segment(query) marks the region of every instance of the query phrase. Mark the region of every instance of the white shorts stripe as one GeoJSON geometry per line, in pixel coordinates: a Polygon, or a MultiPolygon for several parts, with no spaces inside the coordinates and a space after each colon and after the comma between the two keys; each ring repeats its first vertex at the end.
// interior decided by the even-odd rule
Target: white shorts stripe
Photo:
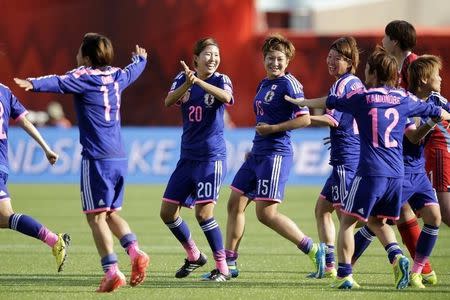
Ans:
{"type": "Polygon", "coordinates": [[[360,182],[362,178],[359,176],[355,176],[355,178],[352,184],[350,192],[346,200],[345,206],[345,210],[347,211],[351,211],[353,207],[354,201],[355,196],[359,186],[359,182],[360,182]]]}

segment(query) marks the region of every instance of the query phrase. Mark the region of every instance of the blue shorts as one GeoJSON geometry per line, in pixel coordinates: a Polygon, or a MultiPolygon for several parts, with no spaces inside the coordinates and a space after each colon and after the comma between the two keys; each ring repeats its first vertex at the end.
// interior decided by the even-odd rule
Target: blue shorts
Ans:
{"type": "Polygon", "coordinates": [[[191,208],[195,206],[195,204],[216,202],[219,197],[220,188],[226,173],[226,162],[221,160],[213,161],[200,161],[185,159],[180,159],[177,164],[176,168],[170,178],[163,197],[163,201],[164,201],[191,208]]]}
{"type": "Polygon", "coordinates": [[[328,178],[320,194],[321,197],[330,202],[336,207],[341,207],[344,199],[348,192],[351,183],[355,175],[356,170],[345,165],[338,165],[333,167],[332,172],[328,178]]]}
{"type": "Polygon", "coordinates": [[[242,194],[254,196],[253,201],[270,201],[281,202],[284,197],[284,191],[293,160],[292,156],[270,155],[258,155],[250,154],[236,174],[231,185],[232,189],[242,194]]]}
{"type": "Polygon", "coordinates": [[[419,210],[425,206],[435,205],[439,205],[436,195],[436,191],[434,190],[430,181],[426,173],[414,173],[416,174],[406,173],[403,181],[402,202],[402,206],[407,200],[414,211],[419,210]]]}
{"type": "Polygon", "coordinates": [[[83,158],[81,168],[81,196],[82,208],[84,213],[90,213],[106,211],[115,211],[121,209],[123,201],[124,187],[124,183],[128,165],[126,159],[114,160],[104,159],[106,160],[98,160],[83,158]]]}
{"type": "Polygon", "coordinates": [[[3,201],[10,200],[10,195],[6,185],[8,177],[8,174],[0,171],[0,202],[3,201]]]}
{"type": "Polygon", "coordinates": [[[400,214],[402,189],[403,177],[398,178],[378,176],[366,176],[362,177],[358,175],[354,178],[347,196],[344,200],[344,204],[341,210],[342,213],[352,215],[361,220],[367,222],[369,216],[374,216],[380,218],[385,218],[393,220],[397,220],[400,214]]]}

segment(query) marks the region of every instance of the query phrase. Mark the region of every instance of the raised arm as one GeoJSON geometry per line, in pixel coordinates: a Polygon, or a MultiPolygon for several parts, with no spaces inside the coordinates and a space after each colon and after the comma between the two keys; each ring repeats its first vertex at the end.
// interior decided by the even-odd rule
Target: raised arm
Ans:
{"type": "Polygon", "coordinates": [[[39,132],[36,128],[26,117],[26,116],[21,117],[23,118],[18,119],[18,123],[42,148],[48,160],[51,165],[54,165],[58,159],[59,155],[52,151],[39,132]]]}
{"type": "Polygon", "coordinates": [[[196,84],[208,93],[215,97],[218,100],[224,103],[230,103],[232,99],[232,95],[228,92],[223,89],[220,88],[212,85],[202,80],[195,76],[193,71],[189,69],[189,68],[185,63],[184,61],[180,61],[183,67],[186,74],[189,74],[189,78],[192,83],[192,84],[196,84]]]}

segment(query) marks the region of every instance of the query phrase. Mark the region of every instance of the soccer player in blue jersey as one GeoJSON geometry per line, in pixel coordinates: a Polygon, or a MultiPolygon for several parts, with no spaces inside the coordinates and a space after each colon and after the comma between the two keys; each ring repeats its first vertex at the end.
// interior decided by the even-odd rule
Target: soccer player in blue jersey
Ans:
{"type": "Polygon", "coordinates": [[[58,158],[57,154],[53,152],[35,127],[26,117],[27,112],[24,106],[20,102],[12,93],[10,89],[4,85],[0,83],[0,228],[8,228],[40,240],[52,248],[52,252],[56,259],[57,268],[58,272],[62,271],[67,255],[67,248],[70,243],[70,236],[67,234],[56,234],[51,231],[32,217],[14,212],[11,204],[11,200],[7,185],[9,169],[8,156],[8,123],[10,118],[14,119],[42,148],[48,160],[51,165],[55,164],[58,158]]]}
{"type": "Polygon", "coordinates": [[[324,257],[325,245],[313,243],[312,239],[303,233],[292,220],[278,211],[278,206],[283,200],[285,187],[293,160],[293,152],[290,137],[290,131],[310,125],[309,109],[301,108],[284,100],[285,95],[297,98],[303,96],[303,87],[294,76],[286,71],[287,66],[295,54],[295,49],[292,43],[281,35],[272,35],[267,37],[262,48],[264,60],[264,65],[267,75],[259,84],[256,90],[253,106],[256,117],[256,130],[252,149],[245,161],[235,176],[231,186],[232,191],[229,199],[228,206],[226,249],[227,262],[235,278],[238,274],[236,266],[238,246],[244,232],[245,220],[245,209],[250,199],[254,201],[256,206],[256,214],[259,221],[293,243],[314,262],[317,277],[323,277],[325,261],[324,257]]]}
{"type": "Polygon", "coordinates": [[[27,90],[38,92],[46,92],[74,94],[74,102],[77,113],[80,136],[80,142],[82,146],[81,185],[81,198],[83,211],[86,215],[99,254],[101,258],[101,264],[105,273],[97,292],[110,292],[126,284],[125,277],[118,267],[118,260],[113,248],[113,242],[112,235],[116,236],[130,257],[132,268],[130,285],[135,286],[143,282],[149,262],[149,256],[139,249],[136,235],[132,233],[128,223],[117,213],[122,208],[127,162],[126,153],[120,132],[121,126],[120,118],[121,92],[138,78],[145,68],[147,55],[146,50],[136,45],[136,50],[132,57],[132,63],[123,69],[110,66],[113,59],[113,47],[110,40],[105,36],[95,33],[88,33],[84,37],[76,58],[79,67],[61,76],[52,75],[24,80],[15,78],[16,83],[27,90]]]}
{"type": "MultiPolygon", "coordinates": [[[[359,138],[357,125],[352,115],[348,113],[341,112],[335,109],[330,110],[328,109],[324,115],[318,116],[311,116],[311,124],[317,126],[330,126],[331,155],[329,164],[333,166],[332,172],[327,180],[316,202],[315,213],[319,237],[320,241],[326,243],[326,252],[325,259],[326,263],[325,272],[325,277],[335,278],[337,272],[335,266],[334,250],[335,242],[335,226],[332,218],[332,214],[336,207],[340,207],[343,200],[348,191],[349,186],[355,174],[359,159],[359,138]]],[[[341,96],[358,89],[364,87],[362,83],[358,77],[354,76],[359,62],[359,52],[356,41],[353,37],[343,37],[334,41],[331,46],[326,61],[328,68],[329,74],[337,80],[330,89],[329,94],[334,95],[341,96]]],[[[315,277],[315,273],[310,273],[311,277],[315,277]]]]}
{"type": "Polygon", "coordinates": [[[409,261],[404,255],[397,242],[392,228],[386,223],[386,219],[396,220],[399,216],[401,205],[401,198],[404,169],[402,150],[403,135],[407,120],[409,116],[416,116],[431,117],[449,119],[450,114],[437,106],[419,101],[415,96],[397,88],[398,65],[396,59],[380,47],[375,50],[369,57],[365,70],[366,84],[372,88],[368,90],[362,89],[350,93],[341,97],[330,95],[327,100],[297,101],[298,105],[306,105],[310,107],[328,107],[351,113],[357,122],[360,134],[360,160],[355,178],[341,209],[342,213],[338,238],[338,276],[333,286],[342,289],[349,289],[359,287],[352,277],[352,268],[351,261],[354,249],[353,231],[358,220],[368,222],[368,226],[377,236],[388,253],[388,258],[394,269],[395,285],[396,289],[402,289],[407,287],[409,280],[409,261]]]}
{"type": "Polygon", "coordinates": [[[225,259],[225,254],[221,232],[219,226],[214,217],[213,212],[226,171],[226,146],[223,134],[224,128],[224,116],[225,106],[234,104],[232,84],[228,76],[217,72],[220,62],[220,53],[218,43],[212,38],[208,37],[198,40],[194,47],[194,72],[182,61],[183,70],[176,77],[165,100],[165,106],[179,105],[183,120],[183,134],[181,140],[181,155],[176,167],[170,178],[163,197],[160,212],[161,218],[186,251],[187,257],[184,264],[176,271],[175,278],[184,278],[196,269],[206,264],[207,260],[205,255],[199,251],[191,235],[188,225],[180,216],[181,207],[195,208],[196,218],[206,237],[213,253],[216,267],[204,280],[223,282],[230,278],[228,269],[225,259]]]}
{"type": "MultiPolygon", "coordinates": [[[[398,79],[399,86],[407,90],[409,89],[409,82],[407,74],[409,65],[417,58],[416,54],[412,52],[416,44],[416,30],[412,24],[403,20],[395,20],[388,23],[385,28],[385,32],[382,43],[387,52],[395,57],[399,63],[399,81],[398,79]]],[[[402,242],[407,248],[412,258],[414,259],[417,242],[421,233],[421,229],[416,216],[408,202],[406,202],[402,207],[399,220],[396,221],[397,228],[402,238],[402,242]]],[[[355,233],[355,248],[354,259],[356,260],[368,246],[375,237],[375,235],[367,226],[363,226],[359,231],[355,233]]],[[[437,284],[437,275],[433,270],[431,264],[427,261],[422,271],[422,275],[424,282],[431,284],[437,284]]],[[[409,135],[414,134],[410,130],[409,135]]],[[[428,144],[425,148],[429,148],[428,144]]],[[[435,165],[435,162],[430,165],[435,165]]]]}

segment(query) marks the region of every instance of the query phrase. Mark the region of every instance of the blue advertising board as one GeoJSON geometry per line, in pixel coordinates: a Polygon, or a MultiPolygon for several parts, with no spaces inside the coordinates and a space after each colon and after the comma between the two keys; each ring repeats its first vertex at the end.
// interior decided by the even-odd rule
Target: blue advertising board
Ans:
{"type": "MultiPolygon", "coordinates": [[[[50,166],[38,144],[32,140],[21,128],[11,127],[9,131],[9,147],[10,181],[16,183],[79,183],[81,148],[77,129],[41,128],[40,131],[49,144],[60,156],[58,161],[54,166],[50,166]]],[[[173,127],[125,127],[122,132],[128,153],[128,183],[151,184],[158,184],[167,182],[178,161],[180,148],[181,128],[173,127]]],[[[309,128],[293,131],[292,138],[295,155],[289,181],[290,184],[323,184],[332,169],[329,165],[329,152],[322,139],[328,135],[328,129],[321,129],[309,128]]],[[[242,163],[246,153],[251,149],[254,132],[253,128],[226,130],[225,135],[227,144],[228,158],[228,167],[227,182],[230,182],[242,163]]]]}

